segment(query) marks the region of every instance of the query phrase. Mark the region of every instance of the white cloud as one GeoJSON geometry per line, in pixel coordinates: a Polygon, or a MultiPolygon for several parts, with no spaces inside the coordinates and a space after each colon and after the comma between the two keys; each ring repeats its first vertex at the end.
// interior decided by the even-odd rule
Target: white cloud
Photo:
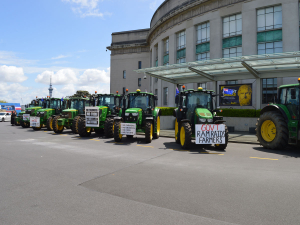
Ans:
{"type": "Polygon", "coordinates": [[[80,84],[87,84],[104,83],[109,83],[110,81],[110,68],[108,68],[107,71],[94,69],[88,69],[80,76],[79,81],[80,84]]]}
{"type": "Polygon", "coordinates": [[[60,55],[58,56],[50,58],[53,60],[65,58],[70,57],[66,55],[60,55]]]}
{"type": "Polygon", "coordinates": [[[32,60],[22,59],[17,56],[17,53],[8,51],[0,51],[0,64],[7,65],[21,66],[24,67],[26,65],[33,64],[37,62],[37,60],[32,60]]]}
{"type": "Polygon", "coordinates": [[[0,66],[0,74],[1,82],[14,82],[19,83],[24,81],[28,79],[27,78],[24,74],[23,68],[13,66],[9,66],[3,65],[4,66],[0,66]]]}
{"type": "Polygon", "coordinates": [[[55,85],[60,85],[76,83],[77,81],[77,77],[75,72],[71,69],[62,69],[55,73],[52,71],[44,71],[43,73],[39,74],[35,80],[35,82],[40,83],[49,84],[50,82],[50,77],[52,74],[52,84],[55,85]]]}

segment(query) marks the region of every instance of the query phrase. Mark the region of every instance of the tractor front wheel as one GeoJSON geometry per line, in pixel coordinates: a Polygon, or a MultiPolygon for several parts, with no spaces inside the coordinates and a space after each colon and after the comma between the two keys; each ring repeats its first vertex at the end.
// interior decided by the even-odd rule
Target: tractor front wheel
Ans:
{"type": "Polygon", "coordinates": [[[114,122],[113,118],[106,118],[104,125],[104,134],[106,138],[111,138],[114,136],[113,125],[114,127],[114,122]]]}
{"type": "Polygon", "coordinates": [[[215,148],[218,150],[225,150],[228,144],[228,140],[229,134],[227,126],[225,124],[225,144],[215,144],[215,148]]]}
{"type": "Polygon", "coordinates": [[[41,129],[43,125],[41,123],[39,127],[33,127],[32,126],[33,130],[37,131],[41,130],[41,129]]]}
{"type": "Polygon", "coordinates": [[[53,129],[53,118],[51,117],[50,116],[47,120],[46,126],[48,131],[52,131],[53,129]]]}
{"type": "Polygon", "coordinates": [[[153,134],[153,138],[156,139],[158,139],[160,135],[160,116],[157,116],[156,125],[156,129],[157,127],[156,131],[157,132],[153,134]]]}
{"type": "Polygon", "coordinates": [[[256,126],[256,135],[258,139],[258,140],[263,147],[269,149],[284,149],[288,144],[289,132],[287,123],[286,123],[284,118],[281,114],[281,113],[274,111],[270,111],[263,113],[257,121],[256,126]]]}
{"type": "Polygon", "coordinates": [[[53,131],[56,133],[62,133],[64,128],[64,126],[63,125],[59,126],[58,124],[58,120],[60,117],[61,116],[56,116],[53,120],[52,127],[53,125],[53,131]]]}
{"type": "Polygon", "coordinates": [[[79,130],[78,132],[78,124],[80,117],[81,116],[76,116],[73,120],[72,126],[71,130],[72,128],[73,133],[78,134],[79,130]]]}
{"type": "Polygon", "coordinates": [[[20,126],[20,124],[19,120],[16,120],[15,118],[14,124],[15,122],[15,126],[20,126]]]}
{"type": "Polygon", "coordinates": [[[186,122],[185,122],[181,124],[180,133],[180,144],[183,149],[188,149],[191,147],[192,141],[191,143],[192,137],[192,130],[190,124],[186,122]]]}
{"type": "Polygon", "coordinates": [[[147,121],[145,125],[145,137],[146,143],[151,143],[151,142],[153,138],[153,125],[152,121],[147,121]]]}
{"type": "Polygon", "coordinates": [[[86,128],[86,123],[85,118],[80,118],[78,123],[78,127],[79,135],[82,137],[89,137],[91,135],[92,129],[93,128],[86,128]]]}
{"type": "Polygon", "coordinates": [[[179,124],[177,120],[177,119],[176,117],[175,124],[175,140],[177,144],[180,144],[180,129],[179,124]]]}
{"type": "Polygon", "coordinates": [[[115,121],[114,124],[114,140],[117,142],[121,142],[122,138],[122,134],[120,133],[121,125],[121,121],[115,121]]]}

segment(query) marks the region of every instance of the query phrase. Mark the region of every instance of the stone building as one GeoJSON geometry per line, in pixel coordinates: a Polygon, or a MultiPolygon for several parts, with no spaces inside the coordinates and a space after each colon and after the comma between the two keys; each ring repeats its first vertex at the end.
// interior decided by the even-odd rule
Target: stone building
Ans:
{"type": "MultiPolygon", "coordinates": [[[[225,94],[224,90],[230,90],[236,93],[243,84],[247,84],[251,93],[251,104],[230,103],[236,108],[260,108],[269,102],[275,101],[277,97],[277,88],[283,84],[296,83],[300,66],[299,37],[299,0],[293,0],[165,0],[158,8],[151,19],[149,29],[136,30],[113,33],[111,46],[107,47],[111,52],[111,92],[119,91],[121,93],[127,88],[131,91],[138,89],[158,94],[158,106],[174,106],[176,87],[180,89],[183,84],[189,89],[195,89],[199,86],[216,92],[220,95],[225,94]]],[[[217,98],[217,105],[224,106],[223,99],[217,98]]]]}

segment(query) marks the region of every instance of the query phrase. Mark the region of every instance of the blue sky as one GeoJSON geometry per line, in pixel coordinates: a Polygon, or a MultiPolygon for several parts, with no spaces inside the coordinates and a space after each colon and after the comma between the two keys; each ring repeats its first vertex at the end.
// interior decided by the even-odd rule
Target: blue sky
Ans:
{"type": "Polygon", "coordinates": [[[163,0],[74,0],[0,0],[0,99],[13,102],[27,103],[36,96],[48,96],[49,76],[53,77],[54,97],[61,97],[73,94],[77,89],[84,89],[92,92],[96,91],[108,93],[110,84],[110,51],[106,51],[106,46],[111,45],[111,33],[115,32],[148,28],[154,12],[163,0]]]}

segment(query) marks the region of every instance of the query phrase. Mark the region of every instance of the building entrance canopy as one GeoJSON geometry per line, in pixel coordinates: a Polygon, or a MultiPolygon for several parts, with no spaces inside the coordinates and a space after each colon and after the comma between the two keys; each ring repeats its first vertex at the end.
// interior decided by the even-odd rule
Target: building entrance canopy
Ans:
{"type": "MultiPolygon", "coordinates": [[[[197,83],[213,81],[217,81],[249,79],[253,79],[275,77],[287,77],[286,72],[298,72],[300,69],[300,51],[295,52],[278,53],[272,54],[256,55],[217,59],[176,64],[135,70],[138,73],[143,73],[151,76],[174,84],[193,83],[197,83]],[[278,73],[275,75],[272,73],[278,73]]],[[[290,73],[288,76],[300,76],[298,73],[290,73]]]]}

